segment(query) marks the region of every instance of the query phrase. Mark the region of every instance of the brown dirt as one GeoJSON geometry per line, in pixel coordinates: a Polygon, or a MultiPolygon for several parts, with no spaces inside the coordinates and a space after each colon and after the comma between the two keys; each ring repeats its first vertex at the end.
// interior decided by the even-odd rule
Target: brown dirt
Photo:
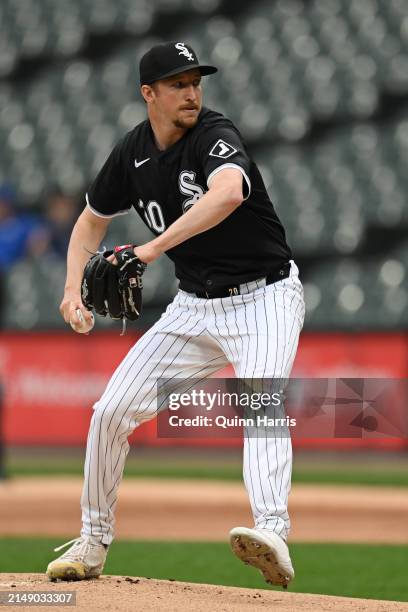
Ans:
{"type": "MultiPolygon", "coordinates": [[[[120,488],[115,537],[124,539],[191,540],[217,541],[226,539],[229,529],[234,526],[252,524],[247,495],[241,483],[151,479],[130,479],[124,481],[120,488]]],[[[383,487],[322,486],[294,485],[290,498],[290,509],[292,521],[291,541],[322,541],[408,544],[408,490],[383,487]]],[[[20,478],[0,483],[0,535],[53,535],[74,537],[79,533],[81,478],[20,478]]]]}
{"type": "MultiPolygon", "coordinates": [[[[408,612],[408,603],[292,593],[281,591],[270,591],[158,580],[117,576],[103,576],[97,580],[74,583],[60,582],[51,584],[42,574],[0,574],[0,591],[44,591],[53,593],[57,591],[76,591],[76,612],[134,611],[177,612],[187,610],[191,612],[236,612],[244,611],[261,612],[272,608],[275,612],[294,611],[306,612],[344,610],[355,612],[408,612]]],[[[39,612],[48,612],[51,606],[18,606],[18,610],[28,612],[34,609],[39,612]]]]}

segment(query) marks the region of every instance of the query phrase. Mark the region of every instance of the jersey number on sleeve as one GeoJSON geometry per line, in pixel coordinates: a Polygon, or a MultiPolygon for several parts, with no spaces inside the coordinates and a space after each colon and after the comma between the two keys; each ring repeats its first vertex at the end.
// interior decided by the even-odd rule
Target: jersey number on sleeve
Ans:
{"type": "Polygon", "coordinates": [[[162,210],[158,202],[151,199],[146,206],[143,201],[139,199],[138,205],[143,211],[143,215],[146,222],[149,227],[154,231],[161,233],[165,231],[165,222],[162,210]]]}

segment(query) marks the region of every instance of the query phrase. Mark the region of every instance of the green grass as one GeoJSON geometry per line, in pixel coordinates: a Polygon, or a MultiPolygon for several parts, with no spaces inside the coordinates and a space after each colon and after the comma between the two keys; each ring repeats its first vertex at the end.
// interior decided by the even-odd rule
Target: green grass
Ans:
{"type": "MultiPolygon", "coordinates": [[[[314,453],[310,454],[294,452],[293,483],[306,483],[368,485],[399,486],[408,487],[408,458],[405,454],[393,455],[362,453],[358,454],[346,453],[336,454],[314,453]]],[[[218,449],[194,449],[162,448],[154,449],[132,448],[126,463],[125,477],[162,478],[185,478],[232,481],[242,481],[242,452],[239,448],[229,452],[223,452],[218,449]]],[[[9,449],[6,456],[7,462],[7,471],[10,476],[73,475],[82,476],[85,449],[81,448],[53,449],[16,447],[9,449]]]]}
{"type": "MultiPolygon", "coordinates": [[[[290,591],[403,601],[408,601],[408,586],[406,575],[408,556],[408,546],[387,546],[348,544],[292,544],[291,551],[296,570],[296,578],[290,591]]],[[[257,571],[244,565],[232,555],[226,543],[134,542],[118,541],[112,545],[105,570],[109,574],[157,578],[256,588],[268,588],[257,571]]],[[[48,562],[54,558],[53,547],[62,543],[65,539],[1,538],[0,543],[0,572],[43,572],[48,562]]]]}
{"type": "MultiPolygon", "coordinates": [[[[294,466],[292,482],[297,483],[326,484],[339,484],[385,486],[397,486],[408,487],[408,470],[386,470],[376,471],[368,469],[357,469],[340,468],[336,466],[319,469],[312,467],[306,469],[294,466]]],[[[187,465],[169,462],[153,464],[131,462],[126,466],[125,477],[162,478],[169,478],[176,479],[187,478],[213,480],[236,481],[242,481],[242,471],[241,466],[227,465],[221,465],[217,467],[213,465],[195,464],[191,462],[187,465]]],[[[9,464],[8,471],[8,476],[36,476],[75,475],[82,476],[83,470],[82,462],[76,460],[54,461],[46,463],[33,460],[29,463],[14,462],[9,464]]]]}

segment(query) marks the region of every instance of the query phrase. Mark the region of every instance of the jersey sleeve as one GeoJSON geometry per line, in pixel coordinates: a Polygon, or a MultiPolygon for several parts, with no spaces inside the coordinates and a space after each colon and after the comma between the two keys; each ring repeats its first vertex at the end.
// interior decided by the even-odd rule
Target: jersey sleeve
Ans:
{"type": "Polygon", "coordinates": [[[236,168],[243,174],[243,192],[245,201],[250,196],[251,190],[250,172],[251,162],[241,138],[238,132],[228,125],[216,125],[205,130],[200,134],[198,151],[199,149],[200,160],[203,165],[208,187],[210,187],[211,180],[220,171],[227,168],[236,168]]]}
{"type": "Polygon", "coordinates": [[[131,207],[128,196],[125,166],[122,160],[122,142],[119,142],[112,151],[86,194],[86,199],[87,205],[93,213],[100,217],[109,218],[128,213],[131,207]]]}

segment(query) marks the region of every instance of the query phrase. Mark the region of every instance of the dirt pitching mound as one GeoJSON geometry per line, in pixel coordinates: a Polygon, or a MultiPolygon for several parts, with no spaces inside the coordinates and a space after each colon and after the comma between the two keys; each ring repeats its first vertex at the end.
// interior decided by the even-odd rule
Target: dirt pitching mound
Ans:
{"type": "MultiPolygon", "coordinates": [[[[76,600],[75,612],[119,611],[190,612],[233,612],[248,611],[255,612],[268,610],[314,612],[318,610],[336,610],[381,612],[396,611],[408,611],[408,603],[358,599],[318,595],[300,594],[282,591],[274,591],[227,587],[142,578],[135,578],[120,576],[103,576],[96,580],[80,582],[66,582],[50,583],[43,574],[0,574],[0,592],[44,591],[55,595],[59,592],[75,592],[76,600]]],[[[37,612],[49,612],[51,606],[34,606],[37,612]]],[[[18,606],[18,610],[30,612],[33,606],[18,606]]],[[[62,606],[57,605],[56,609],[61,610],[62,606]]]]}

